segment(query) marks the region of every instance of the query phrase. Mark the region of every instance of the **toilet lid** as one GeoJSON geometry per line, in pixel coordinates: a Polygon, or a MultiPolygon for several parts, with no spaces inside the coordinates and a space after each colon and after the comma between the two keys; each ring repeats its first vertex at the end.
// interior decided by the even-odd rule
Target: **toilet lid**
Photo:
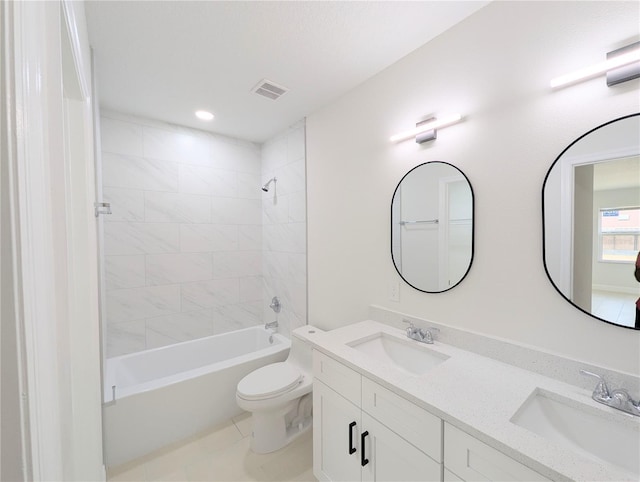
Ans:
{"type": "Polygon", "coordinates": [[[245,376],[238,384],[237,391],[240,397],[247,400],[255,400],[271,398],[291,390],[299,384],[302,378],[301,372],[289,363],[279,362],[262,367],[245,376]]]}

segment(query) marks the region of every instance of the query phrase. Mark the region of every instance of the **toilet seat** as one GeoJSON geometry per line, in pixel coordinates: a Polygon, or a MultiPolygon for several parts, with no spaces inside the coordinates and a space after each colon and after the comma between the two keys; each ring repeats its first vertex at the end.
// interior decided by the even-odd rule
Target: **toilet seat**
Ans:
{"type": "Polygon", "coordinates": [[[299,369],[298,369],[290,363],[282,362],[278,362],[262,367],[245,376],[238,384],[237,389],[237,395],[243,399],[248,400],[262,400],[276,397],[293,389],[301,383],[303,376],[299,369]]]}

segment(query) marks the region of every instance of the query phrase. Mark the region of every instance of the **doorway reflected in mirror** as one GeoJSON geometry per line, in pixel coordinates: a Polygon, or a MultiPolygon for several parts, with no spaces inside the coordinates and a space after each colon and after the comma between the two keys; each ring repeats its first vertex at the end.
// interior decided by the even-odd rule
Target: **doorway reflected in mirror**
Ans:
{"type": "Polygon", "coordinates": [[[391,206],[391,255],[395,268],[405,282],[414,288],[424,292],[437,293],[449,290],[461,282],[469,271],[473,256],[473,191],[467,178],[457,167],[442,161],[425,162],[412,169],[401,179],[393,195],[391,206]]]}
{"type": "Polygon", "coordinates": [[[545,269],[550,280],[563,297],[579,309],[605,322],[628,328],[635,328],[636,301],[640,295],[640,285],[634,278],[634,264],[640,248],[640,114],[633,114],[596,127],[573,142],[558,156],[547,173],[543,186],[543,254],[545,269]]]}

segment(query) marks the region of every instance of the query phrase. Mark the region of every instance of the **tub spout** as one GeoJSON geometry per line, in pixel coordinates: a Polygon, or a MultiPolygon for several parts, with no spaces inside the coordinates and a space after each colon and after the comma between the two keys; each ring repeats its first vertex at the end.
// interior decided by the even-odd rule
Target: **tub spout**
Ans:
{"type": "Polygon", "coordinates": [[[276,319],[275,321],[267,323],[265,323],[265,328],[266,330],[271,329],[276,330],[278,326],[278,322],[276,319]]]}
{"type": "Polygon", "coordinates": [[[276,321],[265,323],[264,329],[268,331],[270,330],[269,339],[269,343],[273,345],[274,339],[273,334],[277,332],[278,323],[277,319],[276,321]]]}

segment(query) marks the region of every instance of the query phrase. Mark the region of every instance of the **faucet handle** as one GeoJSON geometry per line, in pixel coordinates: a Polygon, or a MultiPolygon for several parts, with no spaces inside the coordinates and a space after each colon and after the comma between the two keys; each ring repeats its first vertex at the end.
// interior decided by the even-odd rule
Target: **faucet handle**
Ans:
{"type": "Polygon", "coordinates": [[[417,330],[413,322],[413,321],[406,319],[402,319],[403,324],[404,323],[406,323],[409,325],[406,329],[407,336],[409,336],[416,332],[417,330]]]}
{"type": "Polygon", "coordinates": [[[272,299],[271,304],[268,306],[276,313],[280,313],[282,306],[280,301],[278,297],[274,296],[272,299]]]}
{"type": "Polygon", "coordinates": [[[599,382],[594,389],[593,394],[593,398],[597,400],[605,400],[611,398],[611,396],[605,378],[595,373],[586,370],[580,369],[581,374],[597,378],[599,382]]]}

